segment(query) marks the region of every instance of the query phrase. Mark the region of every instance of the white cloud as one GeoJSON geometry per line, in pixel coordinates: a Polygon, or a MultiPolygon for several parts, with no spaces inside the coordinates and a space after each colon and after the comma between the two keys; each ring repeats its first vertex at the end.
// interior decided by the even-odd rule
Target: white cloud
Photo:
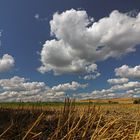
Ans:
{"type": "Polygon", "coordinates": [[[125,13],[121,13],[116,10],[111,12],[110,17],[105,17],[96,22],[93,21],[93,18],[89,18],[85,10],[76,10],[72,9],[61,13],[55,13],[52,20],[50,22],[51,29],[51,33],[56,39],[46,41],[41,52],[41,58],[42,66],[38,70],[43,73],[50,71],[54,71],[54,74],[73,73],[77,73],[82,72],[87,73],[86,67],[88,67],[98,61],[102,61],[112,57],[116,58],[131,52],[134,52],[136,45],[140,43],[140,13],[135,17],[130,16],[125,13]]]}
{"type": "Polygon", "coordinates": [[[6,72],[10,70],[14,67],[15,63],[15,62],[14,58],[10,55],[6,54],[4,54],[2,58],[0,60],[0,73],[6,72]]]}
{"type": "Polygon", "coordinates": [[[49,87],[43,82],[29,82],[29,80],[22,77],[15,76],[9,79],[0,79],[0,101],[37,101],[63,101],[66,96],[66,92],[69,90],[73,90],[75,91],[79,88],[86,88],[87,86],[87,84],[81,84],[73,81],[72,83],[67,83],[56,85],[58,86],[49,87]]]}
{"type": "Polygon", "coordinates": [[[40,90],[45,88],[45,83],[41,82],[27,82],[25,78],[17,77],[19,76],[14,76],[13,78],[9,79],[1,79],[0,82],[0,88],[1,86],[4,90],[11,91],[31,91],[31,92],[38,89],[40,90]]]}
{"type": "Polygon", "coordinates": [[[0,101],[46,101],[62,101],[64,100],[66,96],[66,92],[69,90],[71,90],[75,91],[74,94],[72,92],[71,95],[73,98],[86,99],[106,98],[112,98],[127,97],[131,97],[138,96],[140,93],[140,82],[137,81],[133,82],[124,83],[120,85],[115,85],[108,89],[95,90],[88,93],[76,93],[76,90],[80,88],[86,88],[87,86],[87,84],[81,84],[76,82],[60,84],[56,86],[50,87],[49,87],[43,82],[29,82],[29,80],[27,79],[16,76],[10,79],[1,79],[0,82],[0,89],[1,87],[0,96],[0,101]],[[122,91],[124,92],[119,92],[122,91]]]}
{"type": "Polygon", "coordinates": [[[140,88],[136,88],[134,89],[133,89],[126,91],[126,94],[132,97],[140,97],[140,88]]]}
{"type": "Polygon", "coordinates": [[[110,88],[113,90],[117,90],[115,91],[120,90],[128,90],[136,88],[140,88],[140,82],[136,81],[132,82],[125,83],[121,85],[115,85],[110,88]]]}
{"type": "Polygon", "coordinates": [[[137,96],[137,97],[139,96],[140,98],[140,82],[136,81],[132,81],[127,83],[122,83],[121,86],[118,82],[118,81],[114,83],[114,82],[113,80],[113,84],[118,84],[116,85],[115,85],[108,89],[94,90],[88,93],[84,93],[83,91],[83,93],[73,94],[74,99],[75,98],[82,99],[101,99],[106,98],[104,99],[114,98],[133,97],[137,96]]]}
{"type": "Polygon", "coordinates": [[[86,71],[86,75],[84,75],[83,79],[86,80],[91,80],[95,79],[101,75],[98,71],[97,69],[97,65],[96,64],[92,64],[90,65],[85,67],[86,71]]]}
{"type": "Polygon", "coordinates": [[[40,17],[40,15],[39,14],[35,14],[34,17],[34,18],[38,20],[40,17]]]}
{"type": "Polygon", "coordinates": [[[36,13],[34,16],[35,19],[39,21],[43,21],[41,22],[46,21],[47,21],[47,17],[42,18],[41,16],[40,18],[40,14],[36,13]]]}
{"type": "Polygon", "coordinates": [[[98,72],[97,72],[94,74],[85,75],[84,78],[86,80],[93,80],[100,76],[101,74],[98,72]]]}
{"type": "Polygon", "coordinates": [[[115,72],[116,76],[124,77],[131,78],[136,78],[136,79],[140,78],[140,65],[133,67],[129,67],[128,65],[124,65],[120,67],[115,69],[115,72]]]}
{"type": "Polygon", "coordinates": [[[126,83],[130,80],[127,78],[116,78],[112,79],[109,79],[106,81],[110,84],[121,84],[126,83]]]}
{"type": "Polygon", "coordinates": [[[45,84],[46,83],[40,82],[27,82],[27,79],[16,76],[12,77],[14,78],[8,79],[1,79],[0,82],[1,93],[0,94],[0,101],[40,101],[42,97],[42,94],[46,94],[44,93],[46,92],[48,88],[45,84]]]}
{"type": "Polygon", "coordinates": [[[101,89],[103,90],[98,90],[92,91],[90,95],[91,95],[92,99],[93,97],[96,98],[113,98],[118,96],[119,94],[118,95],[114,93],[115,92],[111,89],[101,89]]]}
{"type": "Polygon", "coordinates": [[[56,86],[54,86],[52,87],[52,91],[58,91],[56,92],[61,91],[73,90],[77,90],[79,88],[85,88],[89,85],[85,84],[80,84],[74,81],[70,84],[71,83],[60,84],[56,86]]]}
{"type": "Polygon", "coordinates": [[[122,97],[122,94],[118,93],[117,94],[111,89],[103,89],[101,90],[95,90],[89,93],[85,93],[73,94],[74,99],[75,98],[82,99],[102,99],[105,98],[103,99],[115,98],[122,97]]]}
{"type": "MultiPolygon", "coordinates": [[[[45,98],[47,95],[47,91],[48,93],[49,87],[43,82],[29,82],[28,79],[23,78],[21,77],[15,76],[9,79],[1,79],[0,82],[1,93],[0,94],[0,101],[22,101],[20,100],[25,101],[39,101],[44,99],[48,100],[45,98]]],[[[53,98],[53,95],[52,96],[53,98]]]]}

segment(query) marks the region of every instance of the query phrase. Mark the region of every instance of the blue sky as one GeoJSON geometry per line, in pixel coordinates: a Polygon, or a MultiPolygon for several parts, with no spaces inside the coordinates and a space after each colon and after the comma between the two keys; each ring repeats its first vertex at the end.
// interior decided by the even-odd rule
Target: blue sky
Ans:
{"type": "MultiPolygon", "coordinates": [[[[136,0],[135,1],[129,0],[119,0],[115,1],[109,0],[73,0],[69,1],[63,0],[53,0],[49,1],[43,0],[11,0],[13,1],[5,0],[0,0],[0,30],[1,34],[0,39],[1,43],[0,50],[0,58],[2,62],[4,54],[8,54],[8,60],[12,59],[11,63],[5,62],[5,64],[0,64],[1,94],[7,91],[6,98],[1,98],[1,101],[7,99],[10,93],[16,90],[7,90],[8,85],[3,86],[2,81],[6,79],[10,81],[15,75],[18,80],[22,80],[19,78],[26,78],[21,82],[26,83],[41,82],[45,83],[45,91],[47,87],[52,88],[57,85],[66,86],[65,83],[72,85],[72,81],[75,81],[79,86],[75,89],[62,90],[62,92],[71,94],[73,93],[79,96],[82,94],[89,94],[95,91],[100,91],[109,89],[113,84],[106,81],[109,79],[117,79],[117,86],[123,84],[130,84],[131,81],[139,84],[140,72],[139,64],[140,56],[140,30],[138,24],[140,20],[138,17],[140,10],[140,1],[136,0]],[[104,45],[110,45],[110,51],[106,50],[100,58],[96,58],[96,54],[85,53],[86,56],[79,54],[90,49],[86,46],[90,45],[91,51],[96,43],[91,41],[95,40],[95,31],[93,31],[93,35],[86,34],[90,44],[83,42],[83,49],[81,46],[80,51],[73,47],[77,46],[73,43],[83,41],[82,37],[78,37],[72,29],[68,30],[63,28],[67,23],[67,28],[74,28],[68,23],[76,22],[69,19],[68,15],[75,16],[80,10],[82,16],[87,16],[90,23],[86,29],[87,30],[96,22],[104,18],[109,16],[114,10],[118,11],[113,13],[116,16],[122,16],[122,26],[121,26],[120,30],[125,28],[125,24],[129,23],[135,24],[138,29],[131,32],[129,32],[131,25],[127,25],[126,33],[124,30],[124,38],[128,38],[132,36],[132,41],[126,39],[125,43],[117,46],[114,38],[122,39],[115,35],[120,31],[115,30],[117,25],[118,24],[102,25],[99,26],[107,27],[106,31],[109,30],[114,31],[109,39],[111,39],[106,43],[105,41],[101,42],[97,41],[98,42],[96,47],[104,47],[104,45]],[[54,42],[51,44],[54,48],[59,47],[58,43],[61,40],[59,52],[47,49],[44,54],[41,53],[43,49],[43,44],[49,45],[45,41],[50,41],[54,39],[56,43],[54,47],[54,42]],[[60,58],[63,54],[67,49],[63,53],[63,49],[61,45],[68,44],[68,46],[64,46],[64,48],[73,48],[68,53],[70,64],[66,64],[66,56],[63,61],[60,58]],[[64,72],[64,65],[59,67],[59,73],[57,65],[62,65],[63,62],[65,65],[65,70],[69,66],[73,68],[64,72]],[[66,37],[68,31],[76,37],[70,38],[66,37]],[[45,65],[45,70],[41,71],[37,70],[40,67],[45,65]],[[127,44],[126,49],[122,49],[120,48],[127,44]],[[63,17],[67,19],[62,21],[62,11],[63,13],[63,17]],[[129,47],[137,50],[127,50],[129,47]],[[127,14],[128,18],[129,19],[123,20],[127,14]],[[89,72],[86,72],[89,68],[93,69],[89,72]],[[126,80],[121,78],[129,78],[129,82],[126,80]],[[119,72],[114,73],[117,67],[119,72]],[[53,16],[57,11],[56,18],[53,16]],[[53,25],[49,24],[52,19],[53,25]],[[52,30],[53,35],[49,35],[52,30]],[[81,63],[82,66],[76,66],[81,63]],[[125,75],[125,69],[128,74],[125,75]],[[84,78],[85,76],[89,76],[88,78],[84,78]],[[55,31],[60,29],[60,32],[55,31]],[[88,86],[83,87],[88,83],[88,86]],[[122,68],[123,65],[127,66],[122,68]],[[76,72],[72,69],[75,68],[76,72]],[[56,25],[59,23],[60,21],[60,25],[56,25]],[[128,82],[122,82],[124,80],[128,82]],[[50,57],[47,53],[51,55],[50,57]],[[112,54],[110,54],[112,50],[112,54]]],[[[131,88],[125,89],[125,92],[137,90],[140,86],[135,86],[131,88]]],[[[73,30],[78,30],[79,35],[83,33],[81,27],[77,25],[73,30]]],[[[124,88],[122,91],[106,91],[112,94],[118,92],[118,94],[124,92],[124,88]]],[[[99,38],[106,37],[102,35],[103,30],[99,30],[99,38]]],[[[71,17],[71,19],[77,20],[77,17],[71,17]]],[[[81,16],[77,24],[81,23],[81,16]]],[[[36,94],[42,94],[41,91],[36,94]]],[[[114,20],[112,16],[111,21],[114,20]]],[[[20,97],[14,96],[19,99],[20,97]]],[[[119,24],[119,17],[118,22],[119,24]]]]}

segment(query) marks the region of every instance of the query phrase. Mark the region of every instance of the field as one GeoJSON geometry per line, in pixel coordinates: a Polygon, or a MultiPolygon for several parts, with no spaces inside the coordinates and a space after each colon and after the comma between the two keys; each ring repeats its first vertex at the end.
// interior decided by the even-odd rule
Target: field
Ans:
{"type": "Polygon", "coordinates": [[[132,104],[133,99],[123,99],[119,100],[115,99],[110,101],[110,100],[94,100],[88,102],[86,101],[76,102],[73,100],[66,99],[64,103],[54,102],[56,103],[0,103],[0,140],[140,140],[140,105],[136,104],[132,104]]]}
{"type": "Polygon", "coordinates": [[[80,102],[87,102],[91,101],[89,102],[100,103],[107,103],[112,102],[113,103],[114,102],[122,104],[132,104],[133,102],[136,98],[114,98],[112,99],[96,99],[84,100],[80,100],[80,102]]]}

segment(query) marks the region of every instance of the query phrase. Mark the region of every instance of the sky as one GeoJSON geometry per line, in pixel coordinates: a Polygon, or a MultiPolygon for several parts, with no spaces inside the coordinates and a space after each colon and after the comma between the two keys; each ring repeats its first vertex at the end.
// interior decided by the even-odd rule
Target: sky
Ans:
{"type": "Polygon", "coordinates": [[[140,21],[140,0],[131,1],[133,0],[73,0],[69,1],[63,0],[53,0],[49,1],[45,0],[11,0],[0,0],[0,102],[15,101],[63,101],[67,96],[72,98],[81,99],[106,98],[131,97],[139,97],[140,93],[140,21]]]}

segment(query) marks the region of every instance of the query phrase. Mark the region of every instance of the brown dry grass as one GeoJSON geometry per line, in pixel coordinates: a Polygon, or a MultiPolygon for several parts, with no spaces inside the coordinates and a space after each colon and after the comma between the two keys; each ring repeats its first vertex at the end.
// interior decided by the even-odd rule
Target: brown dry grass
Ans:
{"type": "Polygon", "coordinates": [[[110,99],[97,99],[83,100],[79,100],[79,102],[87,102],[91,101],[89,102],[102,103],[108,103],[109,101],[113,102],[117,102],[121,104],[128,104],[133,103],[133,101],[137,98],[114,98],[110,99]]]}
{"type": "Polygon", "coordinates": [[[119,104],[95,106],[90,104],[83,106],[75,106],[75,102],[66,98],[65,106],[56,108],[48,107],[44,109],[28,109],[23,108],[21,109],[10,109],[0,108],[0,140],[140,140],[140,106],[131,104],[119,104]]]}

